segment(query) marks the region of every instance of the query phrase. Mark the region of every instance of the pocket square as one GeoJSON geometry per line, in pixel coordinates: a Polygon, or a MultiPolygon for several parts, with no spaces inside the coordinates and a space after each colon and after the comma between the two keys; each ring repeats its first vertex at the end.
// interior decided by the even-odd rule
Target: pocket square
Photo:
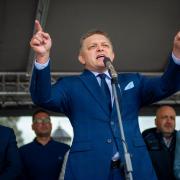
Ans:
{"type": "Polygon", "coordinates": [[[124,90],[128,90],[133,88],[134,86],[134,85],[133,81],[132,81],[128,83],[124,89],[124,90]]]}

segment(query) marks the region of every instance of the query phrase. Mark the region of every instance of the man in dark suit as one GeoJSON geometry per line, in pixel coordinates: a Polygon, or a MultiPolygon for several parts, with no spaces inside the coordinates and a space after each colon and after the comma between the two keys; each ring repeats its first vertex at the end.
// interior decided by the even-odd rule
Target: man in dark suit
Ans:
{"type": "Polygon", "coordinates": [[[10,128],[3,126],[0,125],[0,180],[17,180],[21,172],[21,163],[18,151],[15,134],[14,135],[14,131],[10,128]]]}
{"type": "MultiPolygon", "coordinates": [[[[35,21],[35,26],[37,31],[32,38],[30,44],[36,54],[36,61],[32,76],[30,89],[32,98],[35,103],[47,109],[63,113],[69,118],[74,130],[74,137],[72,145],[66,165],[65,180],[111,180],[109,179],[117,180],[125,178],[123,169],[124,161],[124,154],[120,135],[118,122],[111,85],[111,78],[104,65],[103,61],[105,56],[109,58],[113,61],[114,57],[114,53],[111,41],[107,34],[101,31],[91,31],[83,36],[80,43],[79,59],[80,63],[84,65],[85,69],[83,73],[79,76],[62,78],[55,84],[51,86],[50,68],[49,57],[51,45],[51,39],[48,33],[44,32],[38,21],[35,21]],[[111,109],[109,106],[107,99],[103,93],[101,86],[104,81],[101,75],[103,72],[105,75],[105,80],[110,92],[111,98],[111,109]]],[[[119,74],[118,81],[120,85],[121,93],[120,101],[122,118],[128,149],[132,157],[133,179],[154,180],[156,177],[146,146],[139,131],[138,118],[138,112],[141,107],[162,99],[174,93],[180,89],[180,61],[180,31],[176,36],[174,41],[173,54],[169,56],[169,64],[167,69],[161,77],[153,78],[148,78],[138,74],[119,74]]]]}
{"type": "Polygon", "coordinates": [[[69,145],[62,143],[56,141],[52,139],[51,135],[52,125],[49,112],[43,109],[38,109],[38,110],[34,112],[33,116],[32,120],[33,118],[32,128],[36,135],[36,138],[31,142],[27,144],[20,147],[20,153],[23,165],[23,173],[21,179],[26,180],[58,180],[58,178],[60,174],[64,157],[66,153],[69,149],[69,145]]]}

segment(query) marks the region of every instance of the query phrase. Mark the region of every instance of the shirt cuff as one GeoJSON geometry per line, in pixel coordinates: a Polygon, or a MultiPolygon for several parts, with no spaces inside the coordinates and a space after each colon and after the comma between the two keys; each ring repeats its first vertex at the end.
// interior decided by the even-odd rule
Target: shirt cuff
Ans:
{"type": "Polygon", "coordinates": [[[46,63],[42,64],[38,63],[35,59],[35,64],[34,64],[36,68],[36,69],[41,70],[47,67],[49,63],[50,59],[48,59],[48,61],[46,63]]]}
{"type": "Polygon", "coordinates": [[[175,56],[172,52],[172,58],[175,63],[175,64],[180,65],[180,59],[176,57],[175,56]]]}

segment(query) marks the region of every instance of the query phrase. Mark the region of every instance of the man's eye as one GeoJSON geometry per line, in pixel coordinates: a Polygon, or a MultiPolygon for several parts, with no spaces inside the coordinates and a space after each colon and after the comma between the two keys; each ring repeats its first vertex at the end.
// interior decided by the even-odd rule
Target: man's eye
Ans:
{"type": "Polygon", "coordinates": [[[94,45],[91,46],[92,48],[96,46],[94,45]]]}
{"type": "Polygon", "coordinates": [[[109,47],[109,45],[107,44],[102,45],[105,47],[109,47]]]}
{"type": "Polygon", "coordinates": [[[171,117],[170,116],[171,120],[175,120],[175,117],[171,117]]]}
{"type": "Polygon", "coordinates": [[[90,45],[88,49],[92,49],[96,47],[96,45],[91,45],[91,47],[90,45]]]}

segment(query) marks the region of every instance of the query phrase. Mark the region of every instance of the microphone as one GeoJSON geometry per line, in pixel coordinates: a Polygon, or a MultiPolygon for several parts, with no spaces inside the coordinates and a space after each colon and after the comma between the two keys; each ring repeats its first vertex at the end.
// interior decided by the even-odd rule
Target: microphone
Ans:
{"type": "Polygon", "coordinates": [[[115,68],[114,68],[110,59],[111,58],[106,57],[105,56],[103,61],[105,66],[108,70],[112,78],[113,79],[117,79],[118,75],[116,71],[115,72],[115,68]]]}

